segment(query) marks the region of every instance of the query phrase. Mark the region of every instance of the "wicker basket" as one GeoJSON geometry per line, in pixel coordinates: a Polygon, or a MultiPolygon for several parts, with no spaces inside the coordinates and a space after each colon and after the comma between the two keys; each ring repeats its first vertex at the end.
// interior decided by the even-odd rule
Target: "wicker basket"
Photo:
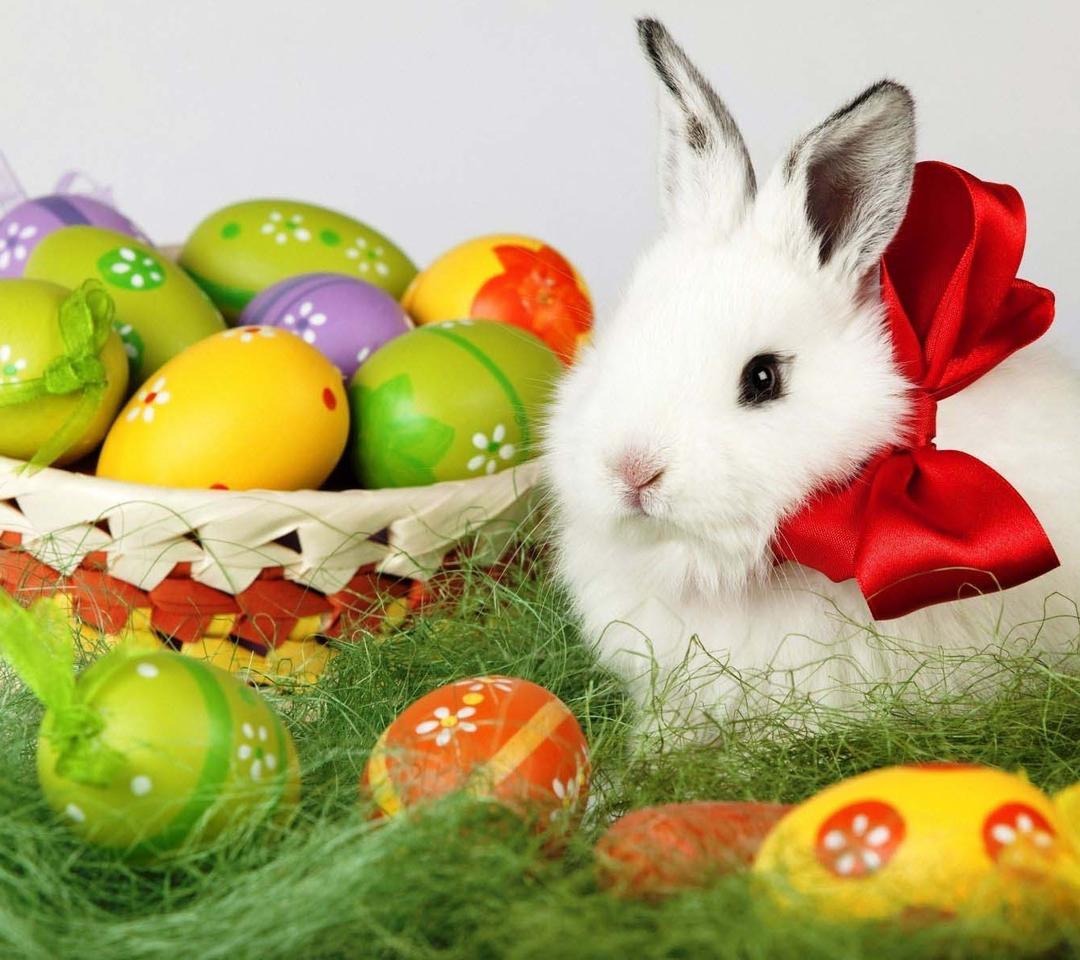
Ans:
{"type": "Polygon", "coordinates": [[[343,622],[360,623],[374,630],[385,622],[400,622],[424,597],[424,585],[463,545],[494,562],[530,508],[539,469],[535,461],[491,476],[410,489],[293,492],[181,490],[130,485],[57,469],[20,473],[20,462],[0,457],[0,586],[25,604],[47,598],[75,622],[85,644],[124,641],[156,646],[164,644],[266,683],[283,678],[311,681],[322,672],[332,651],[325,641],[340,634],[343,622]]]}

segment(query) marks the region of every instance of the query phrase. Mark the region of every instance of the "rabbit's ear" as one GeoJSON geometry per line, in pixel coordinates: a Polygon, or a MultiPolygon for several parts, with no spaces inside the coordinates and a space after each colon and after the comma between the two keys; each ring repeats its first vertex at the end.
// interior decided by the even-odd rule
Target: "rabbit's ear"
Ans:
{"type": "Polygon", "coordinates": [[[831,264],[840,271],[861,278],[873,270],[899,228],[910,198],[915,160],[914,100],[907,88],[891,81],[879,81],[797,142],[777,174],[785,201],[788,238],[811,250],[821,265],[831,264]]]}
{"type": "Polygon", "coordinates": [[[722,232],[728,231],[741,220],[756,190],[755,174],[744,142],[731,113],[659,21],[641,18],[637,23],[641,43],[661,82],[660,99],[661,126],[660,139],[660,172],[663,209],[668,222],[674,225],[700,223],[722,232]]]}

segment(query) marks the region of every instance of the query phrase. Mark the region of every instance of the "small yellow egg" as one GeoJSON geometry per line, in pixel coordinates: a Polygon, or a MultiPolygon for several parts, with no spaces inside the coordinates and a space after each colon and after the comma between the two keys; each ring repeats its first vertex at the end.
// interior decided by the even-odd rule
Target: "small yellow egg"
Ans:
{"type": "Polygon", "coordinates": [[[97,475],[118,480],[162,486],[240,490],[259,488],[289,490],[320,487],[340,459],[349,431],[348,405],[340,372],[315,348],[287,332],[267,327],[238,327],[197,342],[165,364],[135,393],[110,430],[99,458],[97,475]]]}

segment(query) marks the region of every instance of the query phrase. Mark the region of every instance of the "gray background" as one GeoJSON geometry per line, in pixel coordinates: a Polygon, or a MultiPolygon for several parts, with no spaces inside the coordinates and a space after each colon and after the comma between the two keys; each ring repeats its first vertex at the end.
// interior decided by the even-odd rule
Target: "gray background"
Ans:
{"type": "Polygon", "coordinates": [[[201,216],[222,204],[254,195],[292,196],[342,208],[386,231],[421,263],[463,238],[495,229],[536,233],[563,249],[587,276],[602,312],[613,303],[633,257],[656,228],[653,81],[638,51],[631,18],[645,12],[660,15],[730,104],[762,173],[794,136],[883,74],[910,84],[920,105],[920,156],[949,160],[983,177],[1016,184],[1028,202],[1030,237],[1023,274],[1056,290],[1060,302],[1056,336],[1080,356],[1080,293],[1075,266],[1080,249],[1080,14],[1075,0],[1044,0],[1028,3],[834,0],[738,3],[654,0],[650,3],[385,0],[381,2],[163,0],[4,0],[0,36],[3,89],[0,146],[31,192],[44,192],[67,167],[80,167],[113,186],[119,202],[159,243],[182,239],[201,216]]]}

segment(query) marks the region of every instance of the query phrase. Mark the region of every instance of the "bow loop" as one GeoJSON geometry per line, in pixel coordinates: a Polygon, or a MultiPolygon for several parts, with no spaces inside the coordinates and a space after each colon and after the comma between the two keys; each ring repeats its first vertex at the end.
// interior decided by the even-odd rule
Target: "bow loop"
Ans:
{"type": "Polygon", "coordinates": [[[1053,293],[1016,278],[1026,239],[1026,216],[1021,198],[1013,187],[983,182],[963,171],[943,163],[929,162],[917,164],[911,201],[903,224],[882,260],[882,292],[893,342],[902,371],[913,383],[941,399],[972,383],[1007,357],[1044,334],[1053,320],[1053,293]]]}
{"type": "Polygon", "coordinates": [[[932,604],[1016,586],[1052,570],[1059,562],[1042,526],[1020,494],[989,466],[965,452],[935,449],[937,403],[964,388],[1046,331],[1053,319],[1053,293],[1015,277],[1023,251],[1026,229],[1024,210],[1019,194],[1010,186],[987,183],[944,163],[917,164],[911,201],[903,225],[881,261],[882,294],[896,362],[912,386],[906,445],[877,454],[845,488],[823,491],[779,527],[773,546],[778,561],[791,560],[821,571],[836,582],[855,578],[875,619],[892,619],[932,604]]]}

